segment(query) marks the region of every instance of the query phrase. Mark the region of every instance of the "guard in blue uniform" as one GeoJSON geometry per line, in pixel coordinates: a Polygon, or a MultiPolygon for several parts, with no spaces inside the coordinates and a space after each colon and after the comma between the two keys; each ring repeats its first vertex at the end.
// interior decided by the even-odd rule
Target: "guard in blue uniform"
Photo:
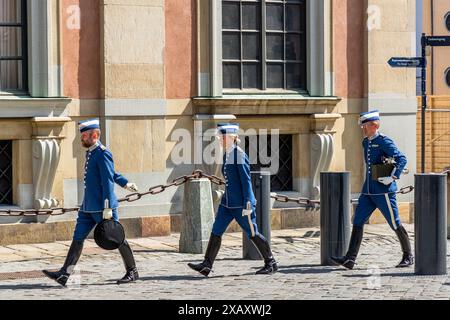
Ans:
{"type": "Polygon", "coordinates": [[[386,220],[398,236],[403,253],[403,257],[397,267],[406,267],[411,266],[414,262],[409,239],[407,232],[401,223],[399,215],[396,197],[397,186],[396,182],[400,177],[407,162],[405,155],[399,150],[391,139],[378,131],[380,124],[380,118],[378,110],[374,110],[360,114],[359,123],[365,136],[363,143],[364,155],[366,167],[365,181],[363,186],[354,217],[353,226],[348,253],[343,257],[334,257],[333,260],[337,263],[349,269],[353,269],[363,236],[363,228],[376,208],[380,210],[386,220]],[[379,169],[382,171],[387,168],[388,172],[386,176],[376,177],[373,171],[379,169]]]}
{"type": "MultiPolygon", "coordinates": [[[[99,140],[100,136],[99,119],[92,119],[78,123],[81,134],[81,140],[83,147],[87,148],[86,157],[84,179],[84,197],[83,202],[80,208],[72,242],[63,267],[58,272],[53,272],[43,269],[43,273],[50,278],[65,286],[68,279],[81,255],[84,241],[93,228],[104,219],[112,219],[119,221],[117,212],[118,204],[117,198],[114,192],[114,182],[133,193],[138,191],[136,184],[128,182],[126,178],[119,174],[115,173],[113,158],[111,152],[104,147],[99,140]]],[[[125,264],[126,272],[125,276],[121,279],[117,281],[118,284],[132,282],[138,279],[138,273],[132,251],[126,239],[125,242],[118,248],[125,264]]]]}
{"type": "Polygon", "coordinates": [[[238,135],[239,125],[235,123],[218,124],[218,134],[224,149],[222,172],[226,182],[225,191],[220,203],[206,252],[205,257],[203,262],[196,264],[190,262],[187,266],[207,277],[211,271],[213,263],[218,253],[221,243],[221,237],[234,218],[259,251],[264,259],[264,267],[257,271],[256,274],[273,274],[279,269],[270,248],[268,241],[258,232],[258,228],[256,222],[256,201],[252,189],[250,171],[250,165],[248,157],[242,149],[238,145],[238,135]]]}

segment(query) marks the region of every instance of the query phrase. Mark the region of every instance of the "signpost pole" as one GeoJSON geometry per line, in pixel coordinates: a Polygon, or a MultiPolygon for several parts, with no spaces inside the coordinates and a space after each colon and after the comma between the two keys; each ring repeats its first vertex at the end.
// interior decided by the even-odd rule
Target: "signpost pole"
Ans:
{"type": "Polygon", "coordinates": [[[426,120],[425,122],[426,112],[427,97],[426,90],[426,52],[427,38],[423,32],[422,34],[421,40],[422,52],[422,57],[423,61],[421,69],[421,93],[422,99],[421,97],[422,102],[421,115],[421,172],[424,173],[425,171],[425,147],[426,149],[425,142],[425,128],[426,120]]]}

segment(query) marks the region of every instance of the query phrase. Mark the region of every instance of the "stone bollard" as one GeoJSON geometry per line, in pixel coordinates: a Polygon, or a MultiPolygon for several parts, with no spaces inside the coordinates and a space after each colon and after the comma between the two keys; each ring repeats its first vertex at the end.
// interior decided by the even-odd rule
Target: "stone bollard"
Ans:
{"type": "MultiPolygon", "coordinates": [[[[252,188],[254,192],[257,203],[256,210],[256,221],[259,231],[270,243],[271,233],[270,225],[271,221],[270,212],[270,172],[264,171],[252,171],[251,174],[252,184],[252,188]]],[[[262,257],[258,250],[244,232],[243,235],[243,259],[250,260],[262,260],[262,257]]]]}
{"type": "Polygon", "coordinates": [[[320,179],[321,192],[320,197],[320,228],[321,260],[321,265],[328,266],[336,265],[331,259],[332,256],[341,256],[345,255],[348,248],[351,231],[350,211],[351,206],[350,195],[350,172],[321,172],[320,179]]]}
{"type": "Polygon", "coordinates": [[[415,198],[414,202],[415,224],[415,274],[422,275],[445,275],[447,272],[447,239],[446,235],[447,223],[447,174],[415,174],[415,198]]]}
{"type": "Polygon", "coordinates": [[[445,174],[447,174],[447,239],[450,239],[450,171],[449,171],[445,174]]]}
{"type": "Polygon", "coordinates": [[[201,254],[206,252],[206,251],[214,220],[214,212],[210,180],[203,178],[188,181],[185,185],[182,221],[179,245],[179,253],[188,253],[201,254]]]}

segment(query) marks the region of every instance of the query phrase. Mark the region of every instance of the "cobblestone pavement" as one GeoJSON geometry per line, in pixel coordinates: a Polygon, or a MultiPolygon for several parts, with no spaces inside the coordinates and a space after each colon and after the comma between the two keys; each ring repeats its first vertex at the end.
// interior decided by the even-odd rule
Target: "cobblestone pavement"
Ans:
{"type": "MultiPolygon", "coordinates": [[[[252,261],[242,260],[242,238],[240,233],[228,234],[224,236],[222,247],[215,265],[215,272],[208,278],[197,275],[186,266],[188,262],[202,260],[202,255],[178,253],[178,233],[165,237],[134,239],[129,240],[135,254],[141,278],[137,283],[118,286],[114,281],[124,275],[124,269],[118,251],[109,252],[99,249],[91,239],[86,242],[83,256],[78,265],[78,272],[70,279],[68,288],[60,287],[49,279],[41,276],[40,269],[58,269],[62,264],[70,242],[59,242],[47,244],[19,245],[0,247],[0,299],[175,299],[217,299],[221,300],[236,299],[374,299],[450,299],[450,276],[415,276],[414,268],[398,269],[394,267],[399,261],[401,256],[400,246],[394,233],[385,225],[368,225],[365,230],[365,236],[356,268],[350,271],[337,267],[320,266],[320,240],[318,228],[272,231],[272,247],[280,266],[279,272],[271,276],[254,275],[255,270],[262,265],[262,261],[252,261]]],[[[405,225],[412,237],[413,225],[405,225]]]]}

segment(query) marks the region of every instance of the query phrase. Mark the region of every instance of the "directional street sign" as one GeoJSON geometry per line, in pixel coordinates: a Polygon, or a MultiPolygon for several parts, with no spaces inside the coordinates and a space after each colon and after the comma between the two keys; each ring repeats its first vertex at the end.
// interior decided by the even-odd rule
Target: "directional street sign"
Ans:
{"type": "Polygon", "coordinates": [[[426,44],[429,46],[450,46],[450,36],[427,36],[426,39],[426,44]]]}
{"type": "Polygon", "coordinates": [[[403,67],[416,68],[420,68],[425,66],[425,61],[423,58],[419,57],[392,57],[388,62],[388,64],[392,67],[403,67]]]}

